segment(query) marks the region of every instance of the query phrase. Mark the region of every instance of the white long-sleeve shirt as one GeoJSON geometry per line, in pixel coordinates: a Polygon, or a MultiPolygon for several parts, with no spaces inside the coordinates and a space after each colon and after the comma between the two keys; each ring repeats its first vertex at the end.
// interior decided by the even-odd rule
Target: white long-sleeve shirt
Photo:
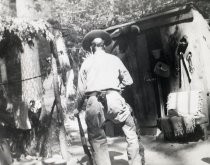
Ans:
{"type": "Polygon", "coordinates": [[[133,81],[128,71],[120,59],[116,56],[107,53],[102,50],[98,50],[94,53],[95,54],[88,57],[85,60],[82,65],[79,72],[78,81],[78,94],[81,96],[88,92],[99,91],[109,89],[113,89],[120,90],[124,87],[133,83],[133,81]]]}

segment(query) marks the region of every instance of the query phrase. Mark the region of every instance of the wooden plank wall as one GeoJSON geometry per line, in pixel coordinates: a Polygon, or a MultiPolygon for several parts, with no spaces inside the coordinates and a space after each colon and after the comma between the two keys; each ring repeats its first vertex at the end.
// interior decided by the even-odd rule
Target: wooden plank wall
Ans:
{"type": "Polygon", "coordinates": [[[158,106],[157,99],[158,101],[157,94],[155,88],[156,80],[153,74],[153,68],[151,68],[151,61],[146,38],[146,34],[140,34],[142,35],[132,37],[128,35],[128,38],[123,40],[128,43],[127,44],[126,54],[123,59],[122,59],[129,71],[134,81],[133,86],[126,91],[125,97],[129,104],[133,107],[135,116],[138,120],[141,130],[141,134],[155,134],[157,129],[153,127],[156,125],[157,117],[158,106]]]}

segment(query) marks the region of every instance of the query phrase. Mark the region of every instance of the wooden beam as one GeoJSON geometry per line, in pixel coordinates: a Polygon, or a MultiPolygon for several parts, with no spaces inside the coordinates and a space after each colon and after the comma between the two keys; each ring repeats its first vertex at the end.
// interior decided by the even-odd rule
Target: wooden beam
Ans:
{"type": "Polygon", "coordinates": [[[147,30],[153,28],[164,26],[168,26],[185,22],[189,22],[193,21],[193,17],[192,10],[193,6],[188,5],[184,5],[181,7],[170,10],[164,12],[158,13],[140,18],[138,21],[134,21],[123,24],[110,27],[106,29],[105,30],[110,33],[112,33],[118,29],[124,29],[130,27],[128,26],[137,25],[139,26],[141,31],[147,30]]]}
{"type": "Polygon", "coordinates": [[[193,16],[192,11],[187,12],[189,13],[183,13],[171,16],[171,15],[169,16],[154,18],[153,19],[142,22],[139,22],[137,25],[140,27],[141,31],[147,30],[153,28],[165,26],[171,26],[177,24],[179,24],[185,22],[192,22],[193,20],[193,16]]]}

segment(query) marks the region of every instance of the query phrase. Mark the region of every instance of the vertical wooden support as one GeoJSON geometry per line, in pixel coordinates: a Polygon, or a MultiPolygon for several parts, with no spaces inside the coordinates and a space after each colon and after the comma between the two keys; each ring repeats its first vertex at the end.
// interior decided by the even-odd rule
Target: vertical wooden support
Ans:
{"type": "Polygon", "coordinates": [[[165,117],[165,111],[163,98],[162,93],[162,89],[161,84],[159,78],[157,78],[158,93],[159,95],[160,111],[160,116],[161,118],[165,117]]]}
{"type": "Polygon", "coordinates": [[[52,63],[53,81],[54,91],[56,106],[58,115],[59,129],[59,137],[60,147],[62,156],[66,161],[68,157],[67,154],[67,150],[66,145],[67,147],[66,138],[66,133],[64,125],[64,120],[63,109],[61,104],[61,100],[59,87],[58,74],[58,69],[57,71],[58,66],[57,52],[54,45],[54,44],[52,40],[50,43],[52,55],[52,63]]]}

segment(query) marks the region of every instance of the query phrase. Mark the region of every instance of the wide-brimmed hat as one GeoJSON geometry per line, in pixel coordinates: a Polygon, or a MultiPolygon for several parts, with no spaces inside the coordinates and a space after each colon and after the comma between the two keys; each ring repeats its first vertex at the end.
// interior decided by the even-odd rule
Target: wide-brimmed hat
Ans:
{"type": "Polygon", "coordinates": [[[107,31],[101,30],[93,30],[91,31],[85,35],[85,36],[82,42],[82,46],[84,50],[89,51],[90,51],[90,47],[92,42],[95,38],[100,38],[104,40],[104,42],[105,46],[109,46],[107,45],[111,44],[112,39],[111,38],[109,34],[110,33],[105,32],[107,31]]]}

